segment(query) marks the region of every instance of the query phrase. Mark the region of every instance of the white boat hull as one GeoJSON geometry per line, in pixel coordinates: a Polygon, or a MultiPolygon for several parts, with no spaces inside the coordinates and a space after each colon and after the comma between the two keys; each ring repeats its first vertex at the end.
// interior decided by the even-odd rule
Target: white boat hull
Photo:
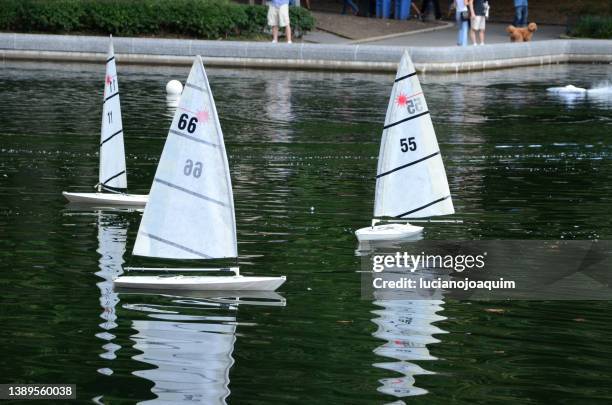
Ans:
{"type": "Polygon", "coordinates": [[[372,241],[389,241],[406,239],[414,237],[418,235],[422,232],[423,228],[406,223],[388,223],[386,224],[378,225],[361,228],[355,232],[359,242],[372,241]]]}
{"type": "Polygon", "coordinates": [[[587,93],[587,89],[578,87],[572,85],[568,85],[564,87],[552,87],[547,89],[548,92],[556,93],[561,94],[585,94],[587,93]]]}
{"type": "Polygon", "coordinates": [[[188,290],[195,291],[199,290],[208,291],[273,291],[280,287],[286,280],[286,276],[274,277],[256,277],[234,276],[190,276],[174,275],[172,276],[123,276],[114,280],[115,286],[119,288],[140,289],[153,289],[188,290]]]}
{"type": "Polygon", "coordinates": [[[148,200],[148,195],[126,194],[102,193],[97,192],[95,193],[79,193],[63,192],[64,197],[71,203],[84,204],[95,204],[121,206],[144,207],[148,200]]]}

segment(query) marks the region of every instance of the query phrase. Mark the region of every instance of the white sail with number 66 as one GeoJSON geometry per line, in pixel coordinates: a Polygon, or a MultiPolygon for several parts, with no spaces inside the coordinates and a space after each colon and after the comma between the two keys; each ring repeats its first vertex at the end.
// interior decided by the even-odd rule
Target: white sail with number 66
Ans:
{"type": "Polygon", "coordinates": [[[134,254],[143,256],[182,259],[200,259],[237,257],[236,230],[232,189],[224,141],[214,102],[200,57],[194,63],[186,83],[161,156],[153,182],[134,248],[134,254]]]}
{"type": "MultiPolygon", "coordinates": [[[[135,243],[133,254],[143,256],[173,259],[208,259],[237,258],[238,254],[232,188],[224,141],[214,101],[201,58],[197,56],[192,67],[171,126],[157,169],[135,243]]],[[[159,270],[180,272],[231,271],[235,276],[122,276],[114,281],[117,286],[127,288],[199,290],[274,290],[284,283],[286,277],[245,277],[240,275],[238,267],[209,269],[205,268],[134,268],[125,270],[159,270]]]]}
{"type": "MultiPolygon", "coordinates": [[[[374,217],[398,221],[407,219],[454,214],[454,209],[439,146],[436,137],[429,111],[413,64],[407,52],[402,57],[391,94],[382,135],[376,179],[374,217]]],[[[422,228],[408,224],[393,223],[375,226],[376,218],[372,226],[358,230],[356,234],[359,240],[392,240],[421,233],[422,228]]]]}

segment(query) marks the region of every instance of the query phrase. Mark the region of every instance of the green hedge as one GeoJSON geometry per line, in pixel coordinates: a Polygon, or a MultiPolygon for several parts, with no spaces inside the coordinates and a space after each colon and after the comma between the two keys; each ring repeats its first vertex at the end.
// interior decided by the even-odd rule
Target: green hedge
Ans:
{"type": "MultiPolygon", "coordinates": [[[[27,32],[66,33],[74,32],[85,33],[112,34],[124,36],[152,35],[156,36],[171,35],[213,39],[243,36],[253,36],[261,33],[266,26],[267,6],[251,6],[234,3],[228,0],[0,0],[0,31],[27,32]]],[[[314,19],[307,9],[290,7],[291,27],[303,32],[314,29],[314,19]]]]}
{"type": "Polygon", "coordinates": [[[570,34],[576,37],[594,38],[603,39],[612,39],[612,16],[583,16],[578,19],[570,34]]]}

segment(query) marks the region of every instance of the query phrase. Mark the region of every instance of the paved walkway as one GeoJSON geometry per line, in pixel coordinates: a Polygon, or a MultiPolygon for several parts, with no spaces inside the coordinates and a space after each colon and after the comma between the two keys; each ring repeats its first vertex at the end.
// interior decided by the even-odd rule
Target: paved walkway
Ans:
{"type": "MultiPolygon", "coordinates": [[[[338,16],[338,28],[334,29],[331,24],[326,24],[326,31],[316,30],[305,35],[302,40],[309,43],[330,44],[348,44],[355,43],[354,39],[358,39],[358,43],[373,45],[401,46],[410,47],[424,47],[455,46],[457,30],[447,22],[446,26],[441,24],[425,26],[418,31],[412,30],[404,34],[398,33],[396,29],[390,30],[379,24],[380,29],[369,29],[368,34],[372,36],[368,38],[363,37],[351,39],[347,38],[343,35],[347,30],[342,27],[345,18],[350,18],[364,20],[368,19],[358,17],[338,16]],[[337,31],[338,35],[333,31],[337,31]]],[[[498,23],[487,23],[485,42],[489,44],[508,43],[509,39],[505,30],[508,24],[498,23]]],[[[565,33],[565,27],[556,25],[539,25],[538,30],[534,35],[533,41],[538,41],[558,39],[565,33]]]]}
{"type": "Polygon", "coordinates": [[[317,12],[312,12],[316,22],[316,26],[318,30],[334,34],[340,37],[352,40],[360,40],[392,34],[400,34],[427,29],[443,27],[447,26],[447,23],[442,21],[424,22],[414,19],[405,20],[385,19],[357,17],[352,15],[342,15],[337,13],[317,12]]]}

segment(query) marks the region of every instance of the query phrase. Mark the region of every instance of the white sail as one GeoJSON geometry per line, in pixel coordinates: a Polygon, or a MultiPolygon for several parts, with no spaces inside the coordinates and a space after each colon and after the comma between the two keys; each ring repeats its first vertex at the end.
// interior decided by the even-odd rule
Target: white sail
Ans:
{"type": "Polygon", "coordinates": [[[127,188],[127,181],[125,157],[122,120],[119,95],[119,91],[113,45],[111,40],[107,57],[103,105],[101,133],[100,156],[99,183],[103,188],[114,189],[123,189],[127,188]]]}
{"type": "Polygon", "coordinates": [[[374,216],[379,217],[414,218],[453,214],[454,210],[444,167],[435,133],[424,96],[412,62],[407,52],[402,57],[396,77],[387,111],[382,138],[378,164],[374,216]]]}
{"type": "Polygon", "coordinates": [[[193,65],[177,108],[155,176],[139,230],[133,253],[142,256],[184,259],[196,259],[237,257],[236,232],[232,189],[223,137],[213,98],[201,59],[198,55],[193,65]]]}

